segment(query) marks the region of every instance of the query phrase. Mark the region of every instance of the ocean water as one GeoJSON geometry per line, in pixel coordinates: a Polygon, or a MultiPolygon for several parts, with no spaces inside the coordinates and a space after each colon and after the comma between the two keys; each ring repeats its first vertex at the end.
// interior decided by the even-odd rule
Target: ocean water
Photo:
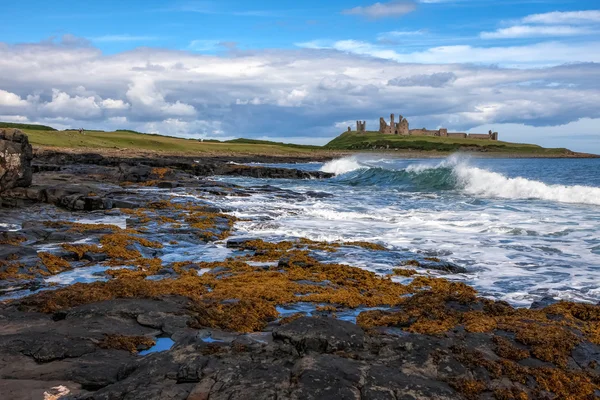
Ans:
{"type": "Polygon", "coordinates": [[[278,165],[309,170],[319,170],[336,173],[333,179],[300,181],[244,178],[216,178],[245,186],[272,185],[307,195],[301,197],[259,192],[249,197],[228,197],[217,201],[247,221],[236,223],[236,235],[274,240],[305,237],[315,240],[342,241],[368,240],[386,245],[391,251],[374,253],[361,249],[346,249],[337,253],[318,255],[325,261],[343,262],[383,274],[410,258],[435,257],[465,267],[468,273],[447,275],[449,279],[462,280],[476,287],[481,295],[507,301],[518,306],[525,306],[544,296],[596,303],[600,301],[600,159],[471,159],[465,156],[455,155],[445,159],[398,159],[374,156],[348,157],[323,164],[317,163],[278,165]]]}

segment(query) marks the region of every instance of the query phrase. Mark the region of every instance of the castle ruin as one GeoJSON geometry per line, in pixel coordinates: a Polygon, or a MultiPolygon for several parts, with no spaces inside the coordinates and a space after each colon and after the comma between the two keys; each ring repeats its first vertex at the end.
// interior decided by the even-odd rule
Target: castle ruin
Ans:
{"type": "MultiPolygon", "coordinates": [[[[395,115],[391,113],[389,125],[382,116],[380,119],[379,133],[386,135],[420,136],[425,136],[478,139],[498,141],[498,132],[492,132],[491,130],[486,134],[482,134],[455,132],[450,132],[445,128],[441,128],[437,130],[429,130],[425,128],[419,129],[409,129],[409,123],[407,119],[400,115],[397,122],[395,122],[395,115]]],[[[357,132],[362,133],[366,132],[366,121],[357,121],[357,132]]]]}
{"type": "Polygon", "coordinates": [[[356,125],[357,127],[356,131],[359,132],[366,132],[366,121],[356,121],[356,125]]]}

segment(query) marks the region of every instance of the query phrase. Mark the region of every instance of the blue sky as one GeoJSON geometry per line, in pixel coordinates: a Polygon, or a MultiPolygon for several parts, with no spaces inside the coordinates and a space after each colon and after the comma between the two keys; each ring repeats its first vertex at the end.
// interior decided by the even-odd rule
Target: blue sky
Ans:
{"type": "Polygon", "coordinates": [[[305,143],[325,143],[358,118],[367,120],[368,126],[376,130],[378,117],[393,112],[407,116],[413,127],[442,127],[462,131],[499,130],[502,139],[600,152],[600,7],[597,1],[528,0],[483,0],[309,1],[40,1],[24,1],[2,4],[3,20],[16,22],[0,24],[0,120],[47,123],[60,128],[72,127],[125,128],[180,136],[229,138],[241,136],[305,143]]]}

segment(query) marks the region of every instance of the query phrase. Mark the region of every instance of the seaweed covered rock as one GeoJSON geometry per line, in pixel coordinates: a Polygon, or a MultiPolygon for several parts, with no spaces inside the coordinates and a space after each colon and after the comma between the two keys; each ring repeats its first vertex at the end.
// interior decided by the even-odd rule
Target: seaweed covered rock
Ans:
{"type": "Polygon", "coordinates": [[[26,187],[30,185],[32,181],[32,173],[31,161],[33,157],[32,152],[32,148],[26,135],[21,131],[17,129],[0,129],[0,193],[8,189],[16,187],[26,187]]]}

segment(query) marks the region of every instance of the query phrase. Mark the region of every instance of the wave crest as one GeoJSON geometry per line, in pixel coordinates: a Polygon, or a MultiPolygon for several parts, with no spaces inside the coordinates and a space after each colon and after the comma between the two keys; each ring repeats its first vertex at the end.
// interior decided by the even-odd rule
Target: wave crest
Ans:
{"type": "Polygon", "coordinates": [[[340,183],[355,186],[393,186],[412,191],[456,190],[468,195],[482,197],[516,199],[535,199],[565,203],[574,203],[600,205],[600,188],[580,185],[554,185],[521,177],[511,178],[499,173],[490,171],[469,165],[467,160],[458,156],[452,156],[435,165],[430,163],[413,164],[403,169],[395,170],[380,166],[372,166],[368,161],[360,162],[354,157],[348,157],[331,161],[322,166],[321,171],[337,174],[336,180],[340,183]]]}
{"type": "Polygon", "coordinates": [[[337,175],[343,174],[363,168],[368,168],[365,166],[361,165],[355,157],[346,157],[344,158],[332,160],[326,163],[321,167],[320,171],[330,173],[337,175]]]}

